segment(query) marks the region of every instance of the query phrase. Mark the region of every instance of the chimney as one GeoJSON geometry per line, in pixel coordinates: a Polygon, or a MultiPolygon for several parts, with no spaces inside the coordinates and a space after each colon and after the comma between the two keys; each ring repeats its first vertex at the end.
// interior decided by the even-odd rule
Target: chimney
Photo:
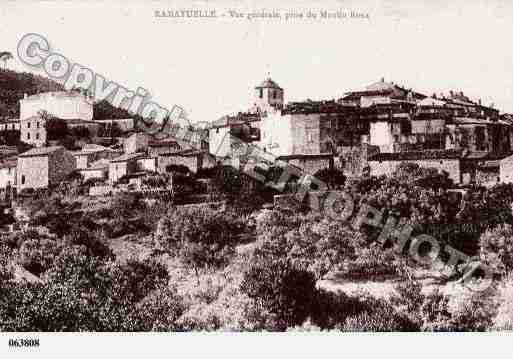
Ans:
{"type": "Polygon", "coordinates": [[[464,95],[463,91],[460,91],[460,96],[464,96],[464,95]]]}
{"type": "Polygon", "coordinates": [[[480,98],[478,101],[479,106],[480,105],[482,105],[482,101],[480,98]]]}
{"type": "Polygon", "coordinates": [[[452,90],[450,90],[449,93],[452,98],[454,94],[452,90]]]}
{"type": "Polygon", "coordinates": [[[433,93],[432,98],[437,99],[437,97],[436,93],[433,93]]]}

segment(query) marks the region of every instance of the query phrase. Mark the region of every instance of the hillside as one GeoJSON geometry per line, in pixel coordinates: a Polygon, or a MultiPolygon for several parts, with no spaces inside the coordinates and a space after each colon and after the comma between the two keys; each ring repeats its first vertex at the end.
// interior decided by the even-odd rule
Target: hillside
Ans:
{"type": "MultiPolygon", "coordinates": [[[[42,92],[55,91],[62,91],[64,86],[45,77],[25,72],[21,73],[9,70],[0,69],[0,118],[19,118],[19,100],[23,98],[25,93],[31,95],[42,92]]],[[[94,119],[123,118],[133,117],[125,110],[114,107],[106,101],[102,101],[94,106],[94,119]]]]}

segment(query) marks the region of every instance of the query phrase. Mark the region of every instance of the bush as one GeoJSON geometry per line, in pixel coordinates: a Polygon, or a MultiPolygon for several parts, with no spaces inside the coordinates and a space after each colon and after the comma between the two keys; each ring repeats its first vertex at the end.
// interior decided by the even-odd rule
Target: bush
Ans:
{"type": "Polygon", "coordinates": [[[56,240],[38,235],[23,241],[20,246],[18,252],[18,261],[25,269],[37,276],[39,276],[51,267],[55,259],[63,249],[63,245],[56,240]]]}
{"type": "Polygon", "coordinates": [[[355,260],[348,262],[344,271],[346,276],[357,279],[368,279],[373,278],[378,279],[383,276],[394,276],[402,273],[401,272],[396,258],[391,249],[386,250],[377,245],[372,245],[367,248],[362,249],[355,260]]]}
{"type": "Polygon", "coordinates": [[[497,313],[497,307],[493,295],[493,289],[482,292],[476,292],[466,291],[460,295],[456,295],[453,301],[449,302],[449,311],[451,314],[450,326],[452,331],[485,331],[491,328],[495,317],[497,313]]]}
{"type": "Polygon", "coordinates": [[[130,315],[125,326],[132,331],[156,331],[163,332],[178,331],[182,330],[182,326],[179,324],[179,320],[185,309],[182,298],[178,296],[175,289],[166,286],[157,289],[148,295],[135,306],[134,310],[130,315]]]}
{"type": "Polygon", "coordinates": [[[342,171],[334,168],[330,169],[329,168],[325,168],[316,172],[314,175],[315,178],[322,181],[327,185],[329,189],[338,189],[344,186],[346,179],[342,171]]]}
{"type": "Polygon", "coordinates": [[[412,322],[409,318],[402,314],[397,312],[392,305],[384,300],[363,295],[356,304],[357,310],[356,314],[350,315],[346,320],[341,328],[343,331],[356,332],[384,332],[407,331],[416,331],[419,329],[418,324],[412,322]]]}
{"type": "Polygon", "coordinates": [[[513,268],[513,227],[509,224],[504,224],[492,229],[490,229],[481,235],[480,240],[480,248],[481,258],[485,260],[493,269],[499,272],[504,273],[510,272],[513,268]]]}
{"type": "Polygon", "coordinates": [[[245,273],[241,285],[241,291],[259,303],[271,313],[275,316],[271,330],[283,331],[292,326],[301,325],[311,313],[315,292],[315,278],[311,273],[294,267],[287,260],[269,260],[253,263],[245,273]]]}
{"type": "Polygon", "coordinates": [[[242,229],[235,216],[203,206],[186,208],[181,207],[175,208],[164,218],[161,227],[161,236],[159,240],[163,249],[171,254],[177,254],[188,265],[196,269],[207,267],[220,267],[226,264],[233,253],[238,237],[242,229]]]}
{"type": "Polygon", "coordinates": [[[513,276],[510,274],[505,278],[499,286],[497,298],[498,305],[497,314],[493,321],[493,330],[504,330],[513,331],[513,276]]]}

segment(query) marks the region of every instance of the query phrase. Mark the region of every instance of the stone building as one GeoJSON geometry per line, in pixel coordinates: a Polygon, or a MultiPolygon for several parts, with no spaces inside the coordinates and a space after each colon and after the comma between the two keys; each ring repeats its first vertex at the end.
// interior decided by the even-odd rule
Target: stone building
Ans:
{"type": "Polygon", "coordinates": [[[76,169],[85,169],[89,167],[92,162],[95,162],[101,159],[106,159],[110,160],[122,154],[118,151],[100,145],[92,144],[87,144],[83,146],[82,150],[78,151],[72,152],[76,162],[76,169]]]}
{"type": "Polygon", "coordinates": [[[20,137],[21,141],[32,145],[36,147],[40,147],[44,146],[47,142],[46,119],[39,115],[35,115],[30,117],[20,120],[20,137]]]}
{"type": "Polygon", "coordinates": [[[253,107],[253,112],[265,114],[282,108],[284,103],[284,90],[275,82],[269,77],[265,80],[259,85],[255,87],[255,91],[253,107]]]}
{"type": "Polygon", "coordinates": [[[320,154],[316,155],[297,155],[281,156],[277,158],[277,160],[286,162],[289,164],[301,169],[303,174],[313,175],[320,170],[325,169],[332,169],[334,166],[334,158],[332,154],[320,154]]]}
{"type": "Polygon", "coordinates": [[[261,123],[261,137],[260,146],[268,152],[278,156],[331,154],[335,152],[339,146],[357,146],[368,139],[368,123],[360,120],[358,112],[353,106],[343,105],[333,101],[306,101],[288,104],[280,111],[263,117],[261,123]]]}
{"type": "Polygon", "coordinates": [[[204,152],[200,151],[189,150],[172,153],[158,155],[158,172],[163,173],[167,172],[168,167],[172,165],[178,166],[182,165],[188,168],[191,173],[196,173],[202,168],[203,164],[204,152]]]}
{"type": "Polygon", "coordinates": [[[231,116],[224,116],[220,119],[213,122],[209,128],[208,138],[209,140],[209,152],[218,158],[231,157],[234,144],[239,140],[246,142],[254,142],[259,140],[260,136],[260,114],[250,113],[238,113],[237,115],[231,116]],[[234,136],[236,139],[234,142],[234,136]]]}
{"type": "Polygon", "coordinates": [[[56,91],[36,94],[31,96],[26,96],[20,100],[20,119],[23,120],[30,117],[37,116],[42,110],[54,116],[65,120],[78,119],[88,121],[92,120],[93,116],[93,104],[92,100],[78,92],[74,91],[56,91]]]}
{"type": "Polygon", "coordinates": [[[104,127],[107,131],[108,133],[109,128],[113,126],[117,126],[120,130],[124,132],[128,131],[133,130],[135,126],[134,123],[135,123],[133,118],[127,118],[125,119],[103,119],[101,120],[95,119],[95,122],[104,127]]]}
{"type": "Polygon", "coordinates": [[[45,147],[35,148],[23,153],[18,156],[17,171],[17,191],[19,192],[25,189],[33,189],[46,188],[50,186],[56,185],[60,182],[75,169],[75,161],[71,153],[59,145],[58,146],[45,147]]]}
{"type": "Polygon", "coordinates": [[[151,139],[153,140],[149,140],[148,145],[147,151],[149,156],[157,157],[160,154],[174,152],[179,151],[181,148],[177,141],[172,139],[158,140],[151,139]]]}
{"type": "Polygon", "coordinates": [[[381,80],[365,87],[365,89],[361,91],[354,91],[346,93],[339,101],[342,104],[350,105],[362,108],[370,107],[374,105],[388,105],[401,102],[413,104],[427,97],[427,96],[405,88],[393,82],[386,82],[383,77],[381,80]]]}
{"type": "Polygon", "coordinates": [[[2,119],[4,120],[0,120],[0,132],[7,131],[21,130],[20,129],[20,123],[19,119],[2,119]]]}
{"type": "Polygon", "coordinates": [[[396,171],[400,164],[405,163],[413,163],[417,164],[421,167],[428,168],[435,168],[440,171],[444,171],[448,173],[450,178],[457,184],[462,183],[461,152],[453,150],[446,151],[430,151],[414,152],[392,153],[380,153],[373,156],[367,161],[370,168],[370,176],[380,176],[384,175],[389,176],[396,171]]]}
{"type": "Polygon", "coordinates": [[[94,162],[93,162],[87,167],[78,169],[78,171],[81,175],[84,181],[91,179],[107,179],[109,171],[109,167],[110,161],[109,159],[100,159],[94,162]]]}
{"type": "Polygon", "coordinates": [[[111,160],[109,164],[109,180],[112,184],[116,182],[122,177],[130,175],[138,171],[137,161],[141,158],[146,156],[144,153],[126,153],[111,160]]]}
{"type": "Polygon", "coordinates": [[[127,139],[126,137],[123,144],[124,148],[124,152],[127,154],[133,154],[147,151],[150,138],[146,133],[142,132],[137,132],[130,135],[127,139]]]}

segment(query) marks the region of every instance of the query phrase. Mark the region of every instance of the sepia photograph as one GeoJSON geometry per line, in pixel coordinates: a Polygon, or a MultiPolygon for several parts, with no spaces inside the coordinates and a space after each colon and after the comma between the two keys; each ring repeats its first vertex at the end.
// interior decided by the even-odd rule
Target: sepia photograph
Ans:
{"type": "Polygon", "coordinates": [[[386,351],[423,346],[441,353],[459,348],[489,356],[482,338],[507,337],[513,329],[513,10],[513,3],[503,0],[435,0],[291,1],[131,1],[4,0],[0,6],[0,349],[9,358],[19,353],[52,358],[58,349],[70,353],[139,357],[167,353],[197,357],[232,351],[233,355],[301,357],[347,355],[383,356],[386,351]]]}

